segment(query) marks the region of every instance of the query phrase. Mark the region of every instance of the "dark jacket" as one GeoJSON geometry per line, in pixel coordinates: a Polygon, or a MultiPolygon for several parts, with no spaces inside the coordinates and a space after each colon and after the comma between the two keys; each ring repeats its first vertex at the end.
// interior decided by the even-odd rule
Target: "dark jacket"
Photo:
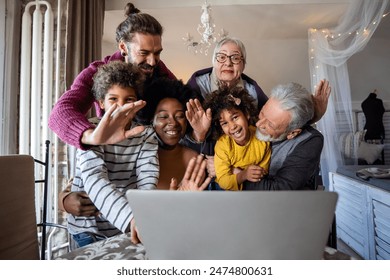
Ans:
{"type": "MultiPolygon", "coordinates": [[[[255,80],[251,79],[248,75],[242,74],[241,75],[242,80],[255,87],[257,98],[257,102],[259,111],[261,109],[268,99],[268,98],[260,87],[255,80]]],[[[202,95],[201,92],[200,88],[196,81],[196,78],[203,75],[207,74],[210,75],[212,71],[213,67],[211,67],[196,71],[190,78],[187,83],[189,85],[200,95],[202,95]]]]}
{"type": "Polygon", "coordinates": [[[244,190],[313,190],[315,187],[313,181],[319,170],[320,158],[323,146],[323,135],[311,126],[307,125],[298,136],[291,139],[272,143],[272,147],[271,162],[268,176],[256,183],[247,181],[244,182],[244,190]]]}
{"type": "Polygon", "coordinates": [[[365,140],[372,139],[385,139],[385,132],[383,122],[383,117],[385,110],[382,100],[377,98],[377,95],[374,93],[370,93],[368,97],[362,102],[361,106],[365,116],[366,122],[364,128],[367,130],[365,136],[365,140]]]}

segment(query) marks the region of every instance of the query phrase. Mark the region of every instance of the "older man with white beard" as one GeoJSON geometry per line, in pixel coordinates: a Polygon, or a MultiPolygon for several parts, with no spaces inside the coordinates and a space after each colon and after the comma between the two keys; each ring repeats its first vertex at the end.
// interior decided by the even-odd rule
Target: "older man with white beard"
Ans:
{"type": "MultiPolygon", "coordinates": [[[[323,135],[307,123],[313,118],[314,110],[312,95],[305,88],[298,84],[294,83],[276,86],[272,91],[269,99],[263,107],[259,114],[259,120],[256,124],[257,128],[256,137],[263,141],[268,141],[272,142],[272,153],[269,174],[258,182],[252,182],[246,181],[244,184],[244,190],[306,190],[313,189],[313,179],[318,170],[323,143],[323,135]]],[[[320,90],[325,96],[329,96],[330,92],[329,84],[325,81],[321,86],[320,90]]]]}

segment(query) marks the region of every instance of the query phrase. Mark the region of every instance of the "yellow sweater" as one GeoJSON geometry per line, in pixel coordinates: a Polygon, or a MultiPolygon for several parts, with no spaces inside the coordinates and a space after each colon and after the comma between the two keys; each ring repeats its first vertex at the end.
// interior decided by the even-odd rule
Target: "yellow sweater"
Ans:
{"type": "Polygon", "coordinates": [[[263,168],[268,172],[271,155],[271,150],[270,143],[258,140],[255,136],[256,127],[250,126],[251,137],[248,143],[244,146],[239,145],[231,138],[227,135],[221,136],[218,140],[215,147],[215,155],[214,160],[216,175],[216,181],[220,186],[222,188],[226,190],[242,190],[242,185],[238,185],[236,175],[232,173],[232,167],[236,167],[241,169],[245,169],[250,165],[258,165],[263,168]]]}

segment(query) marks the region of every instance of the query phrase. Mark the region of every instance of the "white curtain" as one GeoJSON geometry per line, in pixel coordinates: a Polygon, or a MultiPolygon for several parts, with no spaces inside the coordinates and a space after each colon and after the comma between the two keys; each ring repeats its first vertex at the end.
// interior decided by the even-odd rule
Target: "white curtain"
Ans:
{"type": "Polygon", "coordinates": [[[18,102],[17,98],[18,84],[19,58],[20,20],[21,1],[4,0],[0,0],[0,155],[13,154],[17,153],[17,136],[18,102]]]}
{"type": "Polygon", "coordinates": [[[324,146],[321,157],[321,171],[324,185],[328,188],[329,184],[328,173],[336,171],[338,166],[344,164],[341,148],[340,150],[339,140],[342,133],[352,133],[355,131],[352,112],[351,95],[347,64],[347,60],[354,54],[362,50],[367,44],[386,12],[389,0],[355,0],[350,2],[350,6],[336,27],[325,29],[310,29],[308,34],[309,44],[309,59],[311,79],[311,83],[314,93],[315,85],[322,79],[328,79],[332,88],[332,92],[329,100],[327,112],[324,116],[317,124],[317,128],[321,131],[324,136],[324,146]]]}

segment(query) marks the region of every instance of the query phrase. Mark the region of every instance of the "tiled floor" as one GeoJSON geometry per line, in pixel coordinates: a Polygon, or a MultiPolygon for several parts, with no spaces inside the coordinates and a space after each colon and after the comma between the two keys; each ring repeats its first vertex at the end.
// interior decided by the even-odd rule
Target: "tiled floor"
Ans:
{"type": "Polygon", "coordinates": [[[338,250],[346,254],[347,254],[352,257],[359,260],[362,260],[362,257],[359,255],[345,243],[340,239],[337,239],[337,250],[338,250]]]}

